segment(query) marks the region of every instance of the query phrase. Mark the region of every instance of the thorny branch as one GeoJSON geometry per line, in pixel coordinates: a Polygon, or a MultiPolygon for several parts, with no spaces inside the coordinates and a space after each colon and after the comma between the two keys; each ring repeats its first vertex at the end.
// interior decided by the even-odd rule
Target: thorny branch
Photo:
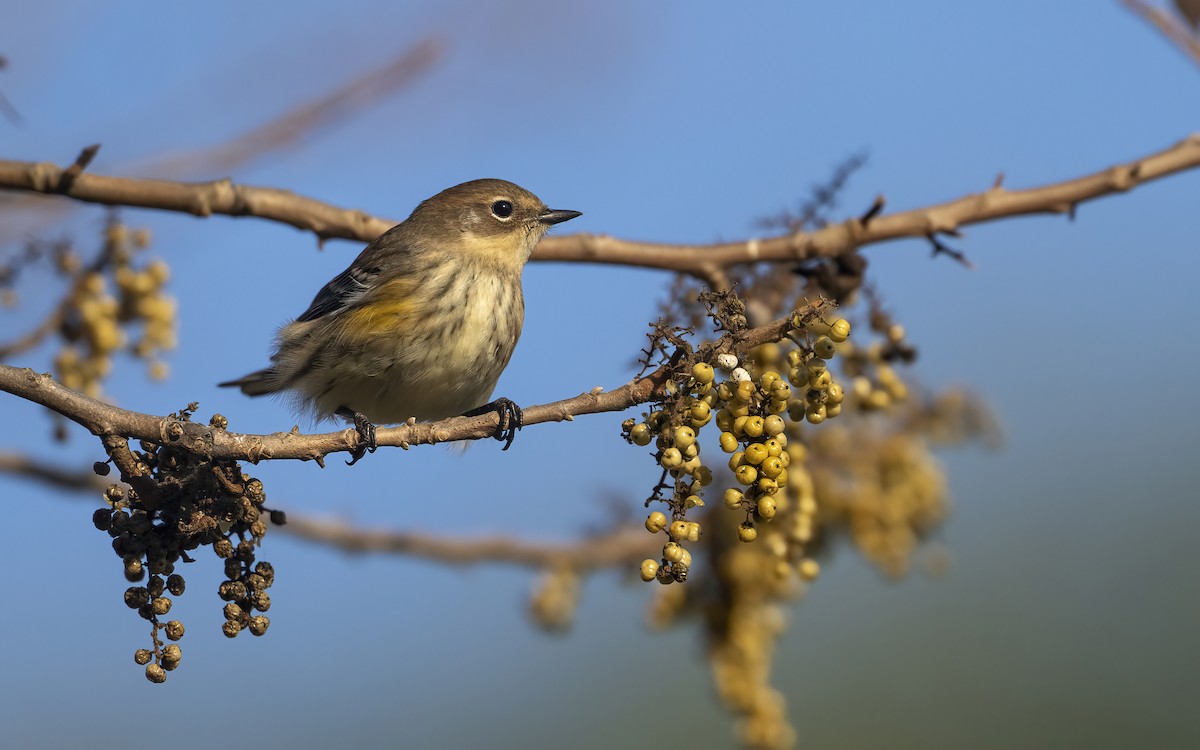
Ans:
{"type": "MultiPolygon", "coordinates": [[[[545,238],[534,252],[533,260],[614,264],[684,272],[719,283],[726,268],[742,263],[791,261],[836,256],[863,245],[904,238],[953,233],[967,225],[1016,216],[1049,213],[1072,214],[1078,204],[1110,194],[1127,191],[1147,182],[1200,166],[1200,134],[1195,134],[1164,150],[1075,179],[1023,190],[1009,190],[997,183],[985,191],[937,205],[892,214],[872,213],[867,221],[856,217],[812,231],[797,231],[773,237],[707,245],[674,245],[623,240],[608,236],[582,234],[545,238]]],[[[81,173],[67,191],[58,191],[63,169],[50,163],[0,161],[0,188],[63,195],[82,201],[184,212],[204,217],[216,214],[259,217],[314,232],[319,238],[341,238],[370,241],[398,222],[354,210],[345,209],[284,190],[236,185],[231,180],[197,183],[121,178],[81,173]]]]}

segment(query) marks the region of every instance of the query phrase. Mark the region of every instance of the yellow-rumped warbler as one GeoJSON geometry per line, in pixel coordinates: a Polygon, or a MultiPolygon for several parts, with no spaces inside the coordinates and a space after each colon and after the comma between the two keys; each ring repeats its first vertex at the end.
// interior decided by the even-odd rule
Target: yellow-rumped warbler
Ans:
{"type": "Polygon", "coordinates": [[[236,386],[249,397],[294,391],[299,405],[322,419],[337,415],[354,421],[361,445],[351,463],[375,447],[373,424],[399,423],[411,418],[427,420],[497,411],[501,421],[496,437],[510,445],[522,419],[520,408],[506,398],[487,403],[517,343],[525,313],[520,276],[525,262],[550,226],[580,216],[578,211],[550,209],[534,195],[511,182],[485,178],[451,187],[421,203],[408,218],[370,243],[346,270],[325,285],[302,315],[279,330],[271,366],[220,386],[236,386]]]}

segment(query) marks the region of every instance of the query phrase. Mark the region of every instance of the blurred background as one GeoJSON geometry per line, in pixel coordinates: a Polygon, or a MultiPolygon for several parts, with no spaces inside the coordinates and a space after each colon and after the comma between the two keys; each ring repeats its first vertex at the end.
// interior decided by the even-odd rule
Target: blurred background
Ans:
{"type": "MultiPolygon", "coordinates": [[[[0,156],[68,164],[85,144],[103,143],[92,172],[269,185],[399,220],[428,195],[469,178],[504,177],[531,189],[551,206],[584,211],[568,230],[666,242],[707,242],[761,235],[756,220],[797,206],[850,155],[869,154],[841,194],[835,214],[858,215],[882,192],[891,213],[987,189],[1000,171],[1013,190],[1073,178],[1168,147],[1199,127],[1200,68],[1118,2],[896,3],[761,2],[737,8],[689,3],[407,2],[149,4],[9,1],[0,31],[0,92],[18,115],[0,121],[0,156]],[[268,139],[235,160],[194,159],[407,54],[402,73],[339,118],[268,139]]],[[[955,243],[978,268],[930,257],[928,242],[905,241],[870,247],[871,277],[921,353],[913,376],[929,388],[963,383],[988,400],[1005,426],[1005,447],[941,452],[955,506],[937,541],[948,570],[889,582],[850,549],[839,549],[790,619],[774,675],[803,748],[1184,747],[1200,741],[1196,712],[1200,619],[1195,388],[1200,174],[1192,171],[1080,206],[1077,217],[1022,218],[973,227],[955,243]]],[[[267,637],[225,640],[214,590],[221,568],[205,554],[172,612],[187,623],[183,665],[163,687],[148,684],[130,654],[148,641],[145,625],[123,605],[121,565],[89,518],[101,501],[0,474],[10,520],[0,530],[8,574],[0,577],[0,719],[8,747],[204,747],[236,737],[259,746],[568,747],[734,746],[733,719],[716,701],[696,624],[652,634],[643,623],[651,588],[616,570],[587,578],[573,629],[547,636],[525,614],[536,571],[497,565],[462,568],[389,556],[354,556],[271,533],[260,555],[278,570],[267,637]]],[[[568,540],[612,521],[614,504],[632,518],[658,475],[649,457],[619,438],[620,414],[527,428],[507,454],[489,440],[468,449],[383,450],[354,467],[277,462],[256,466],[273,506],[380,528],[568,540]]],[[[242,432],[286,431],[296,420],[284,405],[214,387],[263,364],[273,333],[361,248],[263,221],[124,210],[128,225],[149,228],[179,304],[179,349],[166,357],[172,377],[154,382],[142,362],[119,360],[104,390],[120,406],[163,415],[195,400],[242,432]]],[[[626,382],[671,277],[660,272],[535,262],[525,270],[526,331],[496,392],[528,406],[626,382]]],[[[84,469],[103,455],[97,441],[75,426],[60,444],[43,409],[3,395],[0,448],[84,469]]],[[[85,258],[97,249],[106,211],[61,200],[5,215],[0,260],[20,253],[24,240],[71,238],[85,258]]],[[[21,305],[0,315],[6,341],[41,320],[62,289],[49,269],[31,268],[20,280],[21,305]]],[[[7,361],[48,370],[52,346],[7,361]]]]}

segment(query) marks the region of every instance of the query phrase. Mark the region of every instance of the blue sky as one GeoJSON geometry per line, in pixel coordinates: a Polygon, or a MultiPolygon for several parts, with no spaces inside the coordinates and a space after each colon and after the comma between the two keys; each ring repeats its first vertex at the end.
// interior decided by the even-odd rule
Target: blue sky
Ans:
{"type": "MultiPolygon", "coordinates": [[[[1200,70],[1114,2],[708,4],[620,0],[599,4],[524,2],[114,4],[15,2],[0,32],[0,90],[22,111],[21,127],[0,123],[2,158],[68,163],[85,144],[102,142],[96,173],[133,173],[150,158],[214,146],[373,67],[431,35],[446,47],[431,73],[353,120],[227,175],[400,219],[427,195],[468,178],[503,177],[527,186],[552,206],[584,211],[566,229],[657,241],[699,242],[754,236],[756,219],[797,204],[849,154],[870,153],[841,198],[841,210],[857,214],[882,192],[892,212],[984,190],[1002,170],[1011,189],[1070,178],[1167,147],[1200,124],[1200,70]]],[[[805,747],[1000,747],[1176,745],[1196,736],[1187,701],[1200,616],[1193,446],[1200,400],[1194,388],[1199,172],[1084,205],[1075,220],[1035,216],[973,228],[959,242],[979,269],[929,259],[926,244],[910,240],[870,248],[871,274],[923,353],[914,375],[929,386],[969,383],[993,404],[1007,427],[1006,449],[943,454],[957,510],[941,535],[955,559],[949,577],[889,584],[844,549],[793,616],[776,668],[805,747]]],[[[0,476],[0,492],[13,501],[0,541],[14,574],[0,578],[0,595],[15,614],[0,621],[0,722],[19,747],[116,746],[118,732],[98,731],[133,704],[160,729],[120,739],[122,747],[150,746],[167,727],[179,748],[252,732],[266,746],[646,745],[665,739],[721,748],[731,724],[714,702],[696,631],[647,634],[640,623],[648,591],[607,573],[587,582],[577,627],[565,637],[545,637],[523,619],[530,572],[497,567],[459,570],[396,558],[356,558],[271,536],[262,555],[279,569],[269,636],[228,642],[220,635],[216,564],[198,565],[177,608],[188,627],[183,666],[162,689],[147,685],[129,656],[147,634],[121,602],[121,570],[85,504],[0,476]],[[650,700],[668,676],[689,720],[676,723],[650,700]],[[249,692],[262,697],[258,716],[236,708],[249,692]]],[[[618,414],[525,430],[508,454],[489,441],[467,450],[381,451],[356,467],[276,464],[257,467],[274,505],[384,527],[566,538],[608,519],[610,497],[633,506],[655,479],[649,458],[618,440],[618,414]]],[[[298,313],[359,248],[262,222],[126,211],[127,222],[154,230],[154,250],[171,263],[182,338],[168,383],[150,383],[135,362],[120,362],[107,388],[121,406],[163,414],[196,399],[247,433],[287,429],[295,422],[282,403],[246,400],[214,384],[263,364],[274,327],[298,313]]],[[[658,272],[537,263],[525,271],[526,331],[497,392],[529,405],[623,383],[669,277],[658,272]]],[[[97,442],[79,431],[64,447],[48,442],[48,420],[33,406],[0,397],[1,447],[87,464],[99,457],[97,442]]],[[[25,307],[0,317],[0,331],[37,321],[55,287],[47,276],[30,275],[25,307]]],[[[54,230],[90,249],[104,212],[85,206],[54,230]]],[[[11,363],[47,367],[48,349],[11,363]]]]}

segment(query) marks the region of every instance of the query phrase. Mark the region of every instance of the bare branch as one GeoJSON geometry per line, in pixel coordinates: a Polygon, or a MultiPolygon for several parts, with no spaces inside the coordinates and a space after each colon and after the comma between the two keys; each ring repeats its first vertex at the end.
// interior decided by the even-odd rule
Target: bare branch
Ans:
{"type": "MultiPolygon", "coordinates": [[[[256,461],[272,459],[322,460],[329,453],[355,450],[359,437],[353,428],[325,434],[301,434],[294,428],[292,432],[263,435],[239,434],[206,425],[135,412],[92,399],[57,383],[47,374],[39,374],[30,369],[0,365],[0,389],[44,406],[76,422],[101,438],[137,439],[176,446],[202,457],[256,461]]],[[[669,372],[667,365],[607,393],[598,388],[575,397],[523,409],[524,425],[568,421],[581,414],[620,411],[660,396],[669,372]]],[[[454,417],[445,420],[378,429],[376,436],[377,445],[399,447],[492,437],[497,431],[498,415],[491,413],[474,417],[454,417]]],[[[791,316],[727,337],[714,353],[752,347],[782,338],[792,325],[791,316]]]]}
{"type": "Polygon", "coordinates": [[[202,171],[210,174],[229,174],[240,165],[275,151],[285,149],[318,130],[349,119],[376,102],[419,79],[442,57],[445,46],[439,39],[428,38],[407,49],[385,65],[358,77],[325,94],[297,106],[268,122],[215,147],[176,156],[156,159],[137,168],[163,175],[195,174],[202,171]]]}
{"type": "Polygon", "coordinates": [[[78,491],[94,491],[98,493],[111,483],[104,480],[92,471],[73,471],[64,469],[57,464],[37,459],[17,453],[0,452],[0,472],[6,473],[39,481],[63,489],[78,491]]]}
{"type": "MultiPolygon", "coordinates": [[[[954,232],[967,225],[1016,216],[1051,213],[1069,214],[1082,202],[1133,189],[1141,184],[1200,166],[1200,134],[1195,134],[1164,150],[1075,179],[1024,190],[1008,190],[999,185],[943,204],[888,215],[872,214],[865,223],[857,217],[810,232],[797,232],[768,238],[708,245],[676,245],[630,241],[606,236],[585,234],[545,238],[534,252],[533,260],[614,264],[711,275],[709,269],[753,262],[784,262],[819,257],[833,257],[860,246],[898,239],[954,232]]],[[[178,211],[206,217],[215,214],[258,217],[290,225],[316,234],[320,238],[341,238],[370,241],[398,222],[339,207],[284,190],[235,185],[229,180],[195,183],[120,178],[82,173],[64,194],[80,201],[178,211]]],[[[0,188],[55,194],[63,171],[54,164],[0,160],[0,188]]]]}
{"type": "Polygon", "coordinates": [[[1200,37],[1185,25],[1179,17],[1144,0],[1120,0],[1125,7],[1152,25],[1182,52],[1198,65],[1200,65],[1200,37]]]}
{"type": "MultiPolygon", "coordinates": [[[[642,559],[661,541],[650,535],[640,526],[621,527],[608,532],[561,543],[539,542],[497,535],[481,537],[444,537],[416,531],[360,528],[339,520],[315,518],[287,512],[287,524],[273,528],[273,532],[285,534],[307,541],[353,553],[379,553],[421,558],[457,565],[500,563],[545,568],[569,567],[578,572],[607,568],[642,559]]],[[[58,465],[16,453],[0,452],[0,471],[63,489],[99,495],[111,482],[90,471],[70,471],[58,465]]]]}
{"type": "Polygon", "coordinates": [[[417,557],[453,564],[505,563],[544,568],[568,567],[579,572],[617,566],[646,557],[656,547],[656,538],[639,526],[623,527],[604,534],[557,544],[534,542],[502,536],[474,537],[439,537],[420,532],[362,529],[335,520],[298,519],[289,513],[287,524],[279,529],[299,538],[339,548],[352,553],[383,553],[417,557]]]}

